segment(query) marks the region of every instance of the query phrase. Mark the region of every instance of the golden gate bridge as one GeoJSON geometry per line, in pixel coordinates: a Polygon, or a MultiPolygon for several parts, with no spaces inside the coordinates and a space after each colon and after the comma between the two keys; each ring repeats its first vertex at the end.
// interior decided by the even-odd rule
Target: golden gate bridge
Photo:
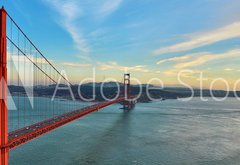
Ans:
{"type": "Polygon", "coordinates": [[[7,165],[10,150],[52,131],[57,128],[86,115],[97,111],[112,104],[123,102],[123,109],[128,110],[132,109],[135,102],[131,100],[130,81],[130,74],[124,74],[124,91],[116,98],[108,101],[104,101],[91,105],[83,107],[67,99],[64,101],[65,105],[48,101],[38,103],[37,98],[40,96],[33,94],[39,87],[42,91],[47,86],[58,83],[58,78],[61,77],[64,82],[60,83],[65,84],[72,85],[56,68],[51,61],[46,58],[23,31],[14,20],[6,11],[3,6],[0,12],[0,71],[1,81],[0,124],[0,148],[1,152],[0,157],[0,165],[7,165]],[[27,100],[27,89],[24,89],[23,86],[32,86],[33,90],[31,96],[36,103],[36,107],[29,110],[29,106],[27,100]],[[16,105],[16,111],[9,111],[8,105],[9,101],[8,96],[9,92],[8,90],[9,86],[19,89],[14,92],[10,90],[10,94],[13,95],[13,100],[16,105]],[[39,104],[44,104],[44,110],[43,112],[39,106],[39,104]],[[29,79],[33,79],[32,84],[29,84],[29,79]],[[50,111],[45,115],[46,111],[50,111]]]}

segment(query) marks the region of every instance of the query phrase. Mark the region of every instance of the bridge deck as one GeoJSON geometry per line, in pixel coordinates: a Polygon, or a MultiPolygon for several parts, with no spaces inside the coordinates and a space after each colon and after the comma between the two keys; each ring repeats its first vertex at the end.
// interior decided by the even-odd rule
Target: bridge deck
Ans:
{"type": "Polygon", "coordinates": [[[8,137],[9,139],[9,143],[7,147],[11,149],[15,148],[29,141],[38,137],[55,129],[61,126],[79,118],[88,114],[99,110],[105,107],[113,104],[116,103],[124,101],[124,98],[118,98],[118,99],[111,101],[107,101],[96,104],[70,112],[60,115],[44,121],[25,127],[15,131],[10,132],[8,137]]]}

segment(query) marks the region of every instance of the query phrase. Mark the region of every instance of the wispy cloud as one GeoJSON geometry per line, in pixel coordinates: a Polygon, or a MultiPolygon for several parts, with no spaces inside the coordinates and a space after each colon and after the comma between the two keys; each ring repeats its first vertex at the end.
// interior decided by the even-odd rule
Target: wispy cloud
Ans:
{"type": "Polygon", "coordinates": [[[81,68],[92,67],[92,65],[91,64],[87,64],[75,63],[70,62],[66,62],[62,64],[67,67],[74,67],[81,68]]]}
{"type": "Polygon", "coordinates": [[[124,70],[131,71],[136,71],[147,72],[150,71],[144,68],[147,66],[142,65],[132,66],[128,67],[130,66],[122,66],[118,64],[116,63],[118,62],[109,61],[111,62],[103,63],[99,62],[98,64],[98,68],[102,70],[113,70],[126,71],[124,70]]]}
{"type": "Polygon", "coordinates": [[[224,59],[236,57],[240,57],[240,49],[235,49],[233,50],[219,54],[209,53],[201,53],[203,54],[198,53],[196,57],[196,55],[189,55],[192,57],[187,60],[187,61],[176,64],[174,67],[179,69],[195,67],[195,66],[199,66],[211,61],[224,59]]]}
{"type": "MultiPolygon", "coordinates": [[[[8,52],[7,60],[10,62],[13,61],[14,63],[19,62],[21,62],[27,64],[33,64],[32,61],[37,65],[42,64],[48,64],[48,62],[42,58],[37,58],[30,55],[27,55],[27,57],[23,56],[19,56],[10,52],[8,52]]],[[[49,62],[53,64],[54,62],[55,64],[55,61],[51,59],[48,59],[49,62]]]]}
{"type": "MultiPolygon", "coordinates": [[[[181,76],[187,78],[197,78],[199,77],[199,73],[204,72],[206,71],[200,70],[190,70],[193,72],[185,72],[181,73],[181,76]]],[[[166,76],[170,76],[175,77],[179,74],[179,70],[177,69],[170,69],[172,70],[167,70],[162,73],[166,75],[166,76]]]]}
{"type": "Polygon", "coordinates": [[[77,1],[70,0],[66,1],[56,0],[44,0],[44,2],[46,2],[52,6],[57,12],[59,16],[56,20],[57,22],[58,23],[69,33],[75,44],[75,47],[81,52],[82,52],[86,53],[90,51],[90,49],[85,39],[79,29],[80,29],[76,22],[78,18],[82,15],[81,9],[80,9],[78,4],[77,1]]]}
{"type": "Polygon", "coordinates": [[[160,55],[166,53],[178,52],[185,51],[211,44],[221,41],[234,38],[240,37],[240,22],[236,22],[234,23],[224,27],[207,32],[201,33],[199,33],[195,35],[190,35],[190,39],[184,42],[179,43],[174,45],[161,48],[154,50],[153,53],[155,55],[160,55]]]}
{"type": "MultiPolygon", "coordinates": [[[[86,20],[86,19],[92,21],[98,21],[105,18],[116,11],[121,5],[123,1],[124,0],[105,0],[93,1],[89,1],[83,2],[85,1],[71,0],[43,0],[43,2],[47,3],[47,5],[53,8],[57,13],[57,15],[56,22],[69,33],[74,42],[75,47],[79,50],[81,54],[85,54],[91,52],[94,46],[94,43],[91,43],[94,39],[99,33],[102,33],[102,31],[93,30],[93,34],[91,31],[89,36],[89,29],[88,25],[82,23],[86,20]],[[88,29],[85,28],[88,27],[88,29]]],[[[94,29],[94,23],[91,28],[94,29]]]]}
{"type": "Polygon", "coordinates": [[[120,65],[116,62],[110,61],[111,62],[104,63],[98,62],[98,68],[102,70],[111,70],[126,71],[132,71],[137,72],[150,73],[159,74],[162,72],[158,71],[147,69],[147,66],[145,65],[128,66],[124,66],[120,65]]]}
{"type": "Polygon", "coordinates": [[[173,62],[174,66],[174,68],[181,69],[189,68],[199,66],[211,61],[224,59],[236,57],[240,57],[240,49],[235,49],[222,53],[218,54],[207,52],[203,52],[191,54],[183,56],[170,58],[161,60],[156,63],[158,64],[162,64],[168,62],[173,62]]]}
{"type": "Polygon", "coordinates": [[[224,71],[234,71],[236,69],[230,68],[225,68],[224,71]]]}
{"type": "Polygon", "coordinates": [[[166,62],[176,62],[185,60],[191,58],[191,56],[190,55],[186,55],[186,56],[175,57],[161,60],[157,62],[158,65],[166,62]]]}
{"type": "Polygon", "coordinates": [[[105,0],[105,4],[104,2],[102,6],[101,5],[97,13],[99,15],[97,16],[104,17],[105,17],[110,14],[114,12],[119,8],[123,1],[124,0],[107,0],[106,2],[105,0]]]}

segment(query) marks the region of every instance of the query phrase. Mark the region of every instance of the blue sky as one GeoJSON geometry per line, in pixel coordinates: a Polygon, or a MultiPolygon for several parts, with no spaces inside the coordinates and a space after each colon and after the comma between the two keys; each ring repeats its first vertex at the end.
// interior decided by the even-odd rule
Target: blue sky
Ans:
{"type": "MultiPolygon", "coordinates": [[[[191,69],[195,72],[190,76],[185,77],[189,79],[194,78],[201,70],[209,77],[219,76],[228,78],[232,81],[238,78],[233,75],[240,74],[238,65],[240,61],[240,1],[236,0],[171,0],[167,1],[163,0],[66,0],[37,0],[11,1],[3,0],[2,3],[8,12],[18,23],[22,28],[46,56],[51,60],[61,69],[65,69],[69,75],[69,79],[76,82],[90,74],[93,66],[97,68],[98,81],[100,81],[106,76],[114,77],[120,80],[125,67],[135,76],[145,82],[151,78],[157,77],[162,79],[168,84],[176,85],[176,72],[182,69],[191,69]]],[[[195,84],[194,80],[188,80],[195,84]]]]}

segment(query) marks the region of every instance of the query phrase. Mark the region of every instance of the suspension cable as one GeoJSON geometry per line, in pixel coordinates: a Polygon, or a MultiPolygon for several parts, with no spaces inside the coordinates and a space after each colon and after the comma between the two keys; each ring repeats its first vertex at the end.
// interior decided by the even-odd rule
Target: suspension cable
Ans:
{"type": "Polygon", "coordinates": [[[47,59],[35,45],[28,37],[23,31],[17,24],[11,16],[7,13],[7,15],[14,24],[18,29],[30,43],[36,50],[46,61],[60,76],[72,86],[71,82],[70,82],[56,69],[51,62],[50,63],[48,59],[47,61],[47,59]]]}

